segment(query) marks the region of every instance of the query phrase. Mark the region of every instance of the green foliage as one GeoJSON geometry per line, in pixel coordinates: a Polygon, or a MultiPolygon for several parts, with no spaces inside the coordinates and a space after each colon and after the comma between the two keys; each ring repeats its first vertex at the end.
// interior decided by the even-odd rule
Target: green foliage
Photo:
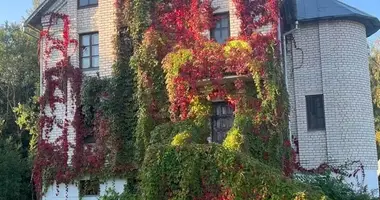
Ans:
{"type": "Polygon", "coordinates": [[[16,146],[10,138],[6,140],[0,140],[0,200],[7,200],[12,199],[23,200],[27,200],[31,199],[31,186],[28,180],[31,172],[31,170],[27,159],[23,158],[20,152],[20,146],[16,146]]]}
{"type": "Polygon", "coordinates": [[[39,74],[37,47],[37,41],[22,31],[20,24],[9,24],[6,22],[4,26],[0,26],[0,155],[0,200],[17,199],[24,200],[32,198],[31,191],[30,178],[31,170],[29,166],[28,153],[34,154],[28,151],[35,148],[38,131],[36,126],[38,115],[38,106],[31,100],[33,96],[37,95],[39,86],[38,84],[39,74]],[[7,140],[10,136],[14,140],[7,140]]]}
{"type": "MultiPolygon", "coordinates": [[[[136,145],[136,159],[141,163],[143,159],[145,150],[148,146],[150,133],[155,126],[169,121],[168,108],[168,99],[166,89],[165,91],[164,73],[161,67],[161,61],[160,54],[162,54],[160,48],[163,46],[164,42],[161,36],[155,33],[150,32],[145,34],[141,45],[136,48],[133,56],[130,62],[131,65],[136,72],[137,86],[136,97],[139,109],[138,112],[138,120],[135,134],[136,140],[135,147],[136,145]]],[[[145,5],[147,1],[136,1],[135,3],[141,6],[145,5]]],[[[144,23],[140,21],[139,23],[144,23]]]]}
{"type": "Polygon", "coordinates": [[[110,128],[111,133],[115,134],[118,141],[122,141],[120,154],[117,156],[120,158],[120,162],[123,163],[125,162],[121,160],[129,161],[133,160],[134,150],[133,140],[134,142],[133,134],[135,130],[137,119],[136,113],[137,111],[137,104],[134,95],[136,91],[136,84],[134,76],[134,70],[129,66],[129,62],[119,62],[114,65],[114,71],[115,83],[113,86],[113,93],[111,94],[113,98],[112,103],[110,100],[109,110],[107,113],[112,114],[110,119],[112,124],[110,128]]]}
{"type": "Polygon", "coordinates": [[[281,172],[243,154],[227,150],[219,145],[206,145],[193,144],[176,147],[170,146],[151,146],[147,153],[140,173],[141,179],[141,191],[142,199],[191,199],[204,197],[210,193],[216,195],[229,190],[236,199],[257,199],[259,196],[262,199],[295,199],[300,192],[305,192],[306,199],[323,199],[325,195],[317,188],[313,188],[299,182],[282,177],[281,172]]]}
{"type": "Polygon", "coordinates": [[[25,104],[20,104],[19,102],[18,106],[13,109],[13,111],[17,116],[16,123],[19,127],[21,130],[25,130],[29,132],[30,139],[29,142],[29,154],[30,156],[34,155],[37,147],[37,143],[39,134],[38,122],[39,116],[39,108],[38,101],[37,97],[33,97],[29,102],[25,104]]]}
{"type": "Polygon", "coordinates": [[[227,133],[227,137],[222,145],[228,149],[238,151],[243,151],[248,154],[251,153],[250,155],[254,157],[259,157],[258,159],[260,158],[259,154],[253,154],[257,152],[250,153],[250,148],[261,148],[253,146],[252,142],[253,136],[251,131],[253,127],[252,124],[252,120],[249,116],[240,114],[236,114],[234,121],[234,124],[230,131],[227,133]]]}
{"type": "Polygon", "coordinates": [[[333,175],[330,171],[325,174],[321,175],[300,175],[296,176],[297,179],[307,184],[319,187],[330,200],[376,200],[368,194],[365,188],[361,191],[357,191],[353,190],[351,186],[345,182],[343,176],[339,176],[333,175]]]}
{"type": "Polygon", "coordinates": [[[109,96],[108,92],[110,92],[111,83],[111,79],[104,78],[102,79],[98,77],[86,77],[83,82],[82,89],[81,99],[82,105],[82,112],[84,116],[84,123],[86,128],[91,129],[93,128],[96,115],[96,111],[104,110],[107,108],[104,104],[104,100],[108,97],[104,97],[107,95],[109,96]]]}
{"type": "Polygon", "coordinates": [[[370,59],[370,66],[371,84],[372,94],[374,113],[375,121],[376,137],[377,149],[378,153],[378,157],[380,157],[380,50],[378,47],[374,47],[371,52],[370,59]]]}
{"type": "Polygon", "coordinates": [[[233,126],[227,134],[225,141],[223,142],[223,146],[228,149],[231,150],[243,152],[252,157],[264,163],[276,168],[280,168],[281,164],[280,163],[283,155],[281,151],[283,151],[281,144],[283,139],[280,135],[268,135],[264,126],[262,126],[258,133],[252,133],[252,129],[255,127],[249,113],[236,113],[233,126]]]}
{"type": "Polygon", "coordinates": [[[173,140],[173,139],[177,134],[182,133],[188,133],[185,135],[188,135],[192,138],[190,139],[192,143],[198,143],[202,144],[207,142],[207,138],[210,132],[209,128],[208,127],[208,123],[198,124],[191,120],[184,120],[186,121],[175,122],[177,123],[170,122],[157,126],[154,129],[150,134],[150,140],[149,145],[160,145],[158,144],[166,145],[170,145],[173,140]]]}
{"type": "Polygon", "coordinates": [[[82,109],[84,116],[84,121],[85,125],[88,130],[93,130],[97,112],[100,113],[108,120],[110,134],[112,139],[118,147],[116,154],[115,166],[126,164],[130,164],[134,162],[134,139],[133,134],[135,130],[137,120],[136,111],[136,102],[134,96],[135,90],[134,71],[129,67],[128,62],[117,62],[114,66],[114,76],[110,78],[88,77],[84,82],[81,95],[82,105],[82,109]]]}
{"type": "Polygon", "coordinates": [[[6,23],[4,26],[0,27],[0,120],[4,120],[2,132],[5,137],[11,136],[19,136],[25,132],[20,130],[16,123],[15,125],[16,116],[13,112],[13,108],[18,106],[18,103],[25,104],[31,97],[35,96],[38,82],[39,72],[37,53],[37,41],[24,33],[18,24],[10,24],[6,23]]]}
{"type": "Polygon", "coordinates": [[[188,132],[182,132],[180,133],[179,133],[175,136],[174,137],[171,143],[171,145],[176,146],[181,146],[185,144],[187,144],[191,142],[191,134],[188,132]]]}
{"type": "Polygon", "coordinates": [[[229,131],[225,140],[223,143],[223,146],[227,149],[234,151],[241,151],[241,145],[242,145],[244,140],[244,136],[241,131],[237,128],[234,127],[229,131]]]}
{"type": "Polygon", "coordinates": [[[99,200],[137,200],[140,198],[135,194],[133,194],[127,191],[125,191],[121,194],[117,193],[114,189],[110,188],[106,190],[106,194],[102,196],[101,196],[99,200]]]}

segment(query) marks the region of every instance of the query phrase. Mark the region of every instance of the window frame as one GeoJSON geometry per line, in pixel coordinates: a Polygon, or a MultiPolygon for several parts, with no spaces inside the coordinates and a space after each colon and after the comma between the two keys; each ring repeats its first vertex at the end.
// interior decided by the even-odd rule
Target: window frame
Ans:
{"type": "MultiPolygon", "coordinates": [[[[87,3],[89,4],[82,6],[80,6],[80,0],[77,0],[77,5],[78,9],[84,9],[88,8],[97,7],[99,2],[99,0],[97,0],[97,3],[95,4],[91,4],[87,3]]],[[[91,0],[87,0],[88,2],[91,0]]]]}
{"type": "MultiPolygon", "coordinates": [[[[213,16],[214,18],[226,15],[228,20],[228,36],[225,42],[224,42],[220,44],[224,44],[228,39],[229,38],[231,37],[231,30],[230,13],[228,12],[222,12],[220,13],[215,13],[213,16]]],[[[214,31],[218,29],[221,30],[226,29],[224,28],[216,28],[216,24],[215,23],[215,27],[211,28],[209,32],[210,36],[210,39],[212,39],[216,42],[218,43],[214,37],[213,36],[214,31]]]]}
{"type": "Polygon", "coordinates": [[[307,130],[310,131],[322,131],[326,130],[326,121],[325,114],[324,95],[322,94],[316,94],[312,95],[307,95],[305,96],[306,104],[306,108],[307,126],[307,130]],[[322,116],[320,116],[312,117],[312,113],[315,112],[317,112],[318,109],[322,109],[322,116]],[[316,98],[320,98],[321,102],[321,106],[319,107],[317,107],[314,103],[316,100],[316,98]],[[316,125],[314,126],[310,126],[313,124],[312,121],[313,120],[317,120],[316,125]],[[323,123],[318,123],[318,119],[319,120],[322,119],[323,121],[323,123]]]}
{"type": "MultiPolygon", "coordinates": [[[[216,143],[218,143],[217,138],[217,134],[214,129],[215,121],[215,120],[223,118],[227,119],[228,118],[232,117],[232,125],[226,133],[224,140],[222,142],[226,139],[228,131],[233,127],[233,124],[235,117],[234,113],[230,114],[232,115],[227,115],[229,114],[218,116],[216,113],[216,109],[219,105],[223,105],[230,106],[227,101],[215,101],[213,102],[212,103],[212,107],[211,124],[211,142],[216,143]]],[[[232,108],[231,108],[232,110],[234,109],[232,108]]]]}
{"type": "Polygon", "coordinates": [[[99,32],[95,31],[94,32],[90,32],[84,33],[79,34],[79,65],[82,70],[87,71],[98,70],[99,68],[99,66],[95,67],[93,67],[92,60],[93,57],[98,57],[98,62],[100,61],[99,48],[100,44],[99,43],[99,32]],[[82,46],[82,37],[86,35],[90,35],[90,41],[88,48],[89,46],[89,56],[84,58],[90,58],[90,67],[88,68],[83,68],[82,57],[83,59],[82,46]],[[92,43],[92,38],[94,34],[98,34],[98,44],[94,45],[92,43]],[[92,53],[92,47],[94,46],[98,46],[98,55],[94,56],[92,53]]]}

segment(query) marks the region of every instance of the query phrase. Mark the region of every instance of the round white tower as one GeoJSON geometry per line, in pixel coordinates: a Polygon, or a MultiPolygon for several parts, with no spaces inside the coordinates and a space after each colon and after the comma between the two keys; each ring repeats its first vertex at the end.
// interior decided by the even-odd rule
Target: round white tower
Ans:
{"type": "MultiPolygon", "coordinates": [[[[315,168],[324,162],[336,166],[355,161],[360,161],[364,166],[365,178],[358,174],[360,183],[363,177],[363,184],[368,186],[368,189],[378,191],[377,162],[374,121],[370,83],[367,37],[371,35],[380,29],[380,20],[336,0],[296,0],[296,18],[292,21],[299,23],[299,28],[292,33],[293,37],[287,37],[286,65],[290,105],[290,133],[299,140],[299,157],[301,165],[306,168],[315,168]]],[[[351,165],[353,171],[359,164],[351,165]]],[[[357,180],[352,179],[355,185],[357,180]]]]}

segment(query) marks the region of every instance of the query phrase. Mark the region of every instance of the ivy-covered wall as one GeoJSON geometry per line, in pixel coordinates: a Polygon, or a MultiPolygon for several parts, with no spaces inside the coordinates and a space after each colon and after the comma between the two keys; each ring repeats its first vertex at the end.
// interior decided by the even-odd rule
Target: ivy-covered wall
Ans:
{"type": "MultiPolygon", "coordinates": [[[[50,49],[59,49],[63,54],[63,60],[43,73],[47,88],[40,100],[41,110],[54,109],[55,103],[59,102],[76,111],[71,125],[67,119],[62,127],[62,134],[53,144],[41,136],[48,135],[56,117],[43,112],[40,121],[40,135],[34,170],[34,180],[41,195],[44,187],[54,182],[68,184],[85,176],[104,181],[115,177],[127,180],[124,199],[314,199],[325,199],[324,194],[317,189],[290,179],[296,165],[287,132],[288,101],[279,61],[279,50],[277,26],[279,15],[278,0],[256,1],[233,0],[237,18],[241,21],[240,34],[223,44],[216,43],[203,34],[214,26],[217,19],[213,14],[212,0],[116,0],[115,4],[116,14],[115,54],[117,59],[113,67],[113,76],[109,78],[91,77],[83,78],[80,70],[71,64],[67,51],[70,43],[77,45],[76,40],[70,39],[68,15],[52,14],[51,24],[57,19],[64,21],[63,40],[52,37],[48,31],[41,33],[43,38],[54,43],[50,49]],[[226,101],[234,110],[234,123],[223,144],[210,144],[207,140],[211,133],[212,101],[226,101]],[[68,143],[67,138],[69,124],[75,129],[75,143],[68,143]],[[267,33],[257,33],[256,29],[264,26],[271,27],[267,33]],[[55,95],[56,89],[67,92],[61,97],[55,95]],[[71,147],[73,151],[71,161],[67,156],[71,147]],[[91,144],[87,143],[89,138],[95,141],[91,144]],[[225,75],[232,74],[232,78],[225,75]]],[[[45,51],[47,61],[51,51],[45,51]]]]}

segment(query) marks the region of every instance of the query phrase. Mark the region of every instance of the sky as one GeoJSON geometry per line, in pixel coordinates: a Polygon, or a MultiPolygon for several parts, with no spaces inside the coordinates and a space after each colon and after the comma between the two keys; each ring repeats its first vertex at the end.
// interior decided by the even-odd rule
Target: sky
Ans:
{"type": "MultiPolygon", "coordinates": [[[[32,7],[32,0],[0,0],[0,24],[2,24],[6,21],[13,22],[22,22],[23,18],[26,18],[28,12],[32,7]]],[[[340,0],[367,13],[380,18],[380,0],[340,0]]],[[[371,43],[380,37],[380,31],[368,39],[371,43]]]]}

